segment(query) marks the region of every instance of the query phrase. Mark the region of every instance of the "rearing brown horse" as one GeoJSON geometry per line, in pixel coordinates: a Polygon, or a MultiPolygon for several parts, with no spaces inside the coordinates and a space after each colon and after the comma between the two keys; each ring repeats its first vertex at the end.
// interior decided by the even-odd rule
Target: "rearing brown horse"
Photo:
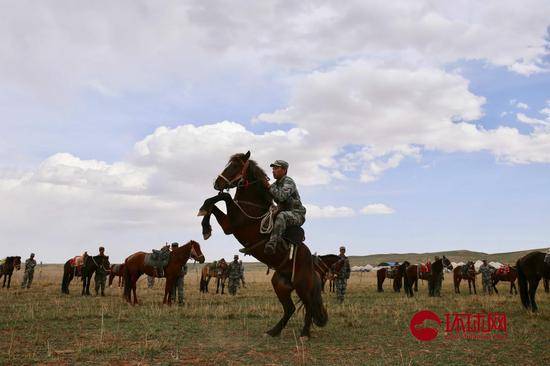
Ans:
{"type": "Polygon", "coordinates": [[[272,203],[272,198],[268,190],[268,178],[264,171],[250,158],[250,152],[233,155],[221,174],[217,177],[213,188],[221,192],[216,196],[206,199],[198,214],[204,217],[202,221],[203,235],[206,240],[210,237],[212,229],[209,222],[212,213],[227,236],[231,234],[257,259],[275,270],[271,283],[284,310],[284,315],[276,325],[265,333],[271,336],[278,336],[296,309],[291,297],[292,290],[296,291],[305,308],[304,324],[301,333],[301,337],[309,337],[312,320],[319,327],[327,324],[328,316],[321,295],[321,281],[319,275],[315,272],[311,253],[308,247],[304,244],[298,242],[291,260],[288,252],[279,245],[275,254],[271,255],[264,254],[264,247],[269,238],[269,234],[260,232],[261,220],[269,214],[269,208],[272,203]],[[215,204],[220,201],[225,201],[227,214],[223,213],[215,204]],[[237,187],[234,198],[223,190],[237,187]]]}
{"type": "MultiPolygon", "coordinates": [[[[204,263],[205,258],[201,251],[200,246],[197,242],[191,240],[186,244],[173,250],[170,254],[170,258],[164,272],[166,279],[163,303],[170,305],[172,300],[171,295],[176,279],[180,275],[182,266],[186,264],[189,258],[192,258],[200,263],[204,263]]],[[[136,292],[136,282],[142,274],[146,274],[150,276],[156,276],[157,269],[145,264],[145,256],[147,253],[141,251],[131,255],[125,260],[124,267],[124,298],[130,303],[134,305],[138,303],[136,292]],[[132,300],[132,291],[133,293],[133,303],[132,300]]]]}

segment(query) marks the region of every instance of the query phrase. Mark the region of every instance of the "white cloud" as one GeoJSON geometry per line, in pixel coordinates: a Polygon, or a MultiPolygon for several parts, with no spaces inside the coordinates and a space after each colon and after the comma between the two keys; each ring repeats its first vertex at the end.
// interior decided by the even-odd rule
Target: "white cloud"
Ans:
{"type": "Polygon", "coordinates": [[[306,217],[307,219],[311,218],[315,219],[326,218],[344,218],[351,217],[355,216],[355,211],[351,208],[343,206],[341,207],[336,207],[331,205],[322,207],[310,204],[305,204],[307,211],[306,217]]]}
{"type": "Polygon", "coordinates": [[[368,215],[385,215],[392,214],[396,211],[392,208],[387,206],[387,205],[380,203],[373,203],[375,204],[370,204],[362,208],[360,212],[363,214],[368,215]]]}

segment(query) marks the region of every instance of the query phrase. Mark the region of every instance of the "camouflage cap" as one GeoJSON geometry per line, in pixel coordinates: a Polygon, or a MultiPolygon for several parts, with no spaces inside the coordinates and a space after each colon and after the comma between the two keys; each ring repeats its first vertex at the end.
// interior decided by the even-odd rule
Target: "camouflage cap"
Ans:
{"type": "Polygon", "coordinates": [[[340,246],[339,250],[341,251],[345,251],[346,250],[345,246],[340,246]]]}
{"type": "Polygon", "coordinates": [[[176,248],[179,247],[179,243],[175,242],[174,241],[171,245],[172,248],[176,248]]]}
{"type": "Polygon", "coordinates": [[[33,257],[35,256],[35,253],[31,253],[30,256],[33,257]]]}
{"type": "Polygon", "coordinates": [[[283,160],[275,160],[274,162],[270,164],[270,167],[281,167],[285,169],[288,169],[289,165],[288,162],[287,162],[283,160]]]}
{"type": "Polygon", "coordinates": [[[238,255],[234,255],[234,259],[238,259],[240,257],[238,255]]]}
{"type": "Polygon", "coordinates": [[[99,249],[99,251],[103,251],[106,249],[102,246],[100,246],[99,249]]]}

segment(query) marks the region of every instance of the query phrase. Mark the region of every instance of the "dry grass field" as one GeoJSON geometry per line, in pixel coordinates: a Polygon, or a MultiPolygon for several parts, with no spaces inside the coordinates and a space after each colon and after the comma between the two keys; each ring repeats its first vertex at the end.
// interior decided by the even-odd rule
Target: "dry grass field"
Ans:
{"type": "Polygon", "coordinates": [[[427,297],[427,284],[420,284],[420,291],[414,299],[407,299],[403,293],[390,292],[390,283],[384,283],[386,292],[377,294],[374,274],[353,273],[348,285],[348,294],[344,305],[337,304],[333,294],[326,293],[324,297],[329,313],[329,324],[323,328],[312,327],[312,339],[302,342],[298,337],[303,317],[302,312],[295,314],[279,338],[266,338],[261,335],[278,320],[282,313],[263,266],[248,265],[246,276],[248,286],[233,297],[228,295],[200,294],[198,290],[198,267],[191,267],[185,282],[186,306],[162,306],[163,282],[158,282],[153,290],[146,289],[145,278],[140,279],[138,293],[142,304],[133,308],[125,303],[118,288],[110,288],[106,297],[80,297],[80,281],[72,281],[70,296],[60,294],[61,265],[48,265],[37,269],[33,289],[20,290],[21,270],[14,276],[11,290],[0,290],[0,364],[18,365],[37,364],[180,365],[238,365],[242,364],[267,365],[361,365],[368,364],[408,365],[412,364],[435,365],[495,364],[550,365],[550,295],[539,289],[538,295],[541,311],[533,315],[522,310],[518,296],[507,295],[508,284],[499,284],[500,296],[468,295],[464,285],[462,294],[454,295],[451,276],[446,274],[442,298],[427,297]],[[422,309],[429,309],[440,315],[451,312],[505,312],[508,320],[508,337],[500,340],[445,339],[442,329],[435,340],[428,342],[417,341],[409,332],[409,323],[413,314],[422,309]]]}

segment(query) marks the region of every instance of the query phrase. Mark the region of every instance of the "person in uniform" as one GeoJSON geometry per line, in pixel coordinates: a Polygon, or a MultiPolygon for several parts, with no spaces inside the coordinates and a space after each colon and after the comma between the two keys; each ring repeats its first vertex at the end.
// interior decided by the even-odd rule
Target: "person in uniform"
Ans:
{"type": "Polygon", "coordinates": [[[236,295],[237,291],[237,288],[240,280],[241,272],[241,266],[239,262],[239,258],[236,254],[233,261],[229,264],[228,269],[228,285],[229,293],[232,295],[236,295]]]}
{"type": "Polygon", "coordinates": [[[483,291],[486,294],[492,294],[492,289],[491,282],[492,272],[493,272],[491,268],[488,264],[486,259],[484,259],[482,264],[479,269],[479,273],[483,274],[482,275],[482,279],[483,291]]]}
{"type": "Polygon", "coordinates": [[[21,285],[21,288],[25,288],[29,289],[31,286],[33,280],[35,267],[36,267],[36,260],[34,259],[35,255],[34,253],[31,253],[29,258],[25,261],[25,267],[23,281],[21,285]]]}
{"type": "Polygon", "coordinates": [[[339,257],[346,262],[344,264],[338,273],[336,273],[335,288],[336,286],[336,296],[339,303],[343,303],[347,285],[347,281],[350,277],[350,273],[351,273],[349,261],[345,253],[346,249],[343,245],[339,249],[339,257]]]}
{"type": "MultiPolygon", "coordinates": [[[[96,297],[100,291],[101,295],[101,296],[105,296],[104,290],[105,290],[106,281],[108,272],[108,268],[105,268],[102,260],[101,265],[99,265],[95,272],[94,280],[95,284],[95,289],[96,297]]],[[[106,257],[104,251],[105,253],[105,248],[101,245],[99,248],[99,256],[102,257],[106,257]]]]}
{"type": "MultiPolygon", "coordinates": [[[[184,302],[184,278],[187,273],[187,264],[186,264],[181,267],[179,276],[177,278],[171,293],[171,298],[175,301],[176,295],[176,291],[177,289],[178,304],[183,306],[184,302]]],[[[175,242],[171,244],[171,250],[173,251],[179,247],[179,243],[175,242]]]]}

